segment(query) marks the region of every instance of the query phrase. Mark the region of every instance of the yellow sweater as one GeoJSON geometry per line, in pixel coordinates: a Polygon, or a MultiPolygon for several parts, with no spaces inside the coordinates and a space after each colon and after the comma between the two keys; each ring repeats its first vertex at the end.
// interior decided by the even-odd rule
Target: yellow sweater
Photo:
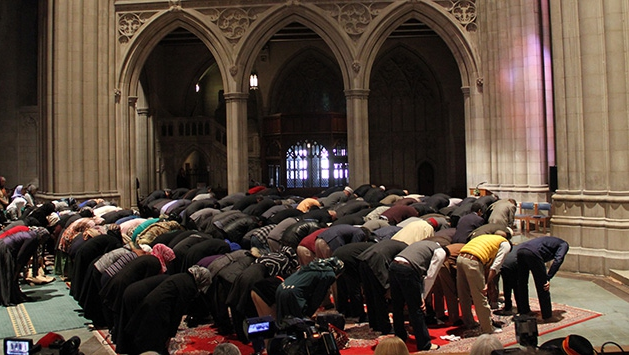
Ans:
{"type": "Polygon", "coordinates": [[[487,234],[478,236],[472,239],[462,248],[460,252],[470,254],[475,256],[479,258],[482,263],[486,265],[495,258],[498,251],[501,243],[502,243],[508,240],[504,237],[497,235],[493,235],[487,234]]]}

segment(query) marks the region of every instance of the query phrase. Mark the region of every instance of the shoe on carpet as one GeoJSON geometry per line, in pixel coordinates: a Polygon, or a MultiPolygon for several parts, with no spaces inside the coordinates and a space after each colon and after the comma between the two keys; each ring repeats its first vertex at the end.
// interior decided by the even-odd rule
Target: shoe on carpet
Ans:
{"type": "Polygon", "coordinates": [[[506,316],[514,315],[515,313],[513,309],[508,309],[502,308],[504,309],[500,309],[493,312],[495,315],[506,316]]]}
{"type": "Polygon", "coordinates": [[[552,316],[548,318],[537,319],[537,323],[541,324],[554,323],[559,322],[561,319],[557,317],[553,316],[552,316]]]}
{"type": "Polygon", "coordinates": [[[461,334],[461,338],[466,338],[477,337],[481,335],[482,333],[480,326],[475,328],[469,329],[465,331],[461,334]]]}
{"type": "Polygon", "coordinates": [[[431,344],[431,345],[429,349],[425,349],[425,351],[432,351],[440,349],[440,346],[436,344],[431,344]]]}

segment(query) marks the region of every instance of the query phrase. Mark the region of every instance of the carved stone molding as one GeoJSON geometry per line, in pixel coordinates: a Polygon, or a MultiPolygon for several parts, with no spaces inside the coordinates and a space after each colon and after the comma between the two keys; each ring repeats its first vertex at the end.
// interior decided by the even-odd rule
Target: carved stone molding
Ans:
{"type": "Polygon", "coordinates": [[[374,18],[378,16],[383,8],[391,3],[380,2],[370,3],[348,2],[350,3],[325,4],[318,5],[327,12],[329,16],[333,17],[339,24],[347,34],[356,39],[365,32],[367,28],[374,18]]]}
{"type": "Polygon", "coordinates": [[[233,77],[238,74],[238,67],[234,65],[229,68],[229,71],[232,77],[233,77]]]}
{"type": "Polygon", "coordinates": [[[145,13],[122,13],[118,15],[118,22],[119,42],[123,44],[129,42],[130,40],[144,23],[145,23],[147,18],[145,13]]]}
{"type": "Polygon", "coordinates": [[[359,73],[361,69],[361,65],[360,62],[356,61],[355,60],[352,64],[352,69],[355,73],[359,73]]]}
{"type": "Polygon", "coordinates": [[[462,27],[463,27],[469,32],[475,32],[477,29],[476,21],[477,15],[475,1],[477,0],[435,0],[435,2],[442,6],[458,20],[462,27]]]}
{"type": "Polygon", "coordinates": [[[170,10],[171,11],[175,12],[183,10],[182,9],[181,4],[181,0],[169,0],[170,10]]]}
{"type": "Polygon", "coordinates": [[[230,42],[235,43],[244,36],[260,13],[266,10],[266,8],[258,7],[247,8],[241,7],[235,7],[231,8],[215,8],[200,10],[203,14],[207,15],[209,20],[215,24],[221,30],[223,34],[230,42]]]}
{"type": "Polygon", "coordinates": [[[121,98],[122,92],[119,88],[115,88],[114,91],[114,97],[115,103],[119,103],[121,98]]]}
{"type": "Polygon", "coordinates": [[[34,129],[38,127],[38,113],[36,112],[20,112],[20,119],[19,121],[22,129],[23,128],[29,130],[34,129]]]}

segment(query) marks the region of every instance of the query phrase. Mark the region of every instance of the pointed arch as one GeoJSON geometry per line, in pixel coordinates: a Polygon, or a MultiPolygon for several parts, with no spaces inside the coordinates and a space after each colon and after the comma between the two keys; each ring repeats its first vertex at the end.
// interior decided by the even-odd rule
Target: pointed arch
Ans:
{"type": "Polygon", "coordinates": [[[479,59],[477,51],[465,30],[438,4],[432,1],[423,0],[417,3],[395,3],[383,10],[375,20],[379,23],[374,24],[374,30],[370,36],[362,37],[357,46],[360,50],[357,54],[357,58],[361,63],[365,63],[365,68],[362,87],[368,88],[373,65],[385,41],[395,29],[410,19],[416,19],[428,25],[447,45],[454,57],[460,70],[461,80],[464,87],[474,85],[479,71],[479,59]]]}
{"type": "Polygon", "coordinates": [[[196,144],[192,144],[183,151],[179,159],[178,158],[179,161],[177,166],[182,166],[186,161],[190,155],[196,152],[197,153],[202,156],[203,156],[204,160],[209,164],[212,161],[210,156],[207,154],[206,149],[196,144]]]}
{"type": "Polygon", "coordinates": [[[342,87],[340,73],[337,63],[319,48],[306,45],[290,57],[285,59],[281,70],[270,84],[269,97],[269,113],[308,112],[345,112],[345,97],[342,87]],[[326,105],[316,101],[326,94],[329,98],[328,108],[322,107],[326,105]],[[292,111],[283,109],[288,105],[297,106],[302,110],[292,111]],[[327,72],[328,68],[332,74],[322,77],[323,72],[327,72]],[[295,84],[301,84],[297,87],[289,86],[295,84]],[[303,82],[295,83],[301,79],[303,82]]]}
{"type": "Polygon", "coordinates": [[[127,93],[132,96],[136,91],[140,72],[149,55],[160,41],[168,34],[179,27],[184,28],[199,38],[206,46],[216,61],[224,83],[224,87],[228,87],[228,75],[231,63],[225,61],[231,57],[230,45],[223,36],[216,34],[220,33],[213,24],[204,22],[201,15],[192,10],[184,10],[180,11],[167,11],[159,13],[144,24],[129,43],[129,47],[123,55],[123,58],[119,66],[120,70],[118,81],[120,88],[127,89],[127,93]]]}
{"type": "Polygon", "coordinates": [[[119,44],[122,53],[116,66],[118,75],[116,82],[116,130],[115,134],[117,142],[117,179],[119,190],[121,194],[121,203],[130,205],[134,203],[132,199],[135,193],[131,177],[136,177],[138,173],[138,153],[134,148],[134,143],[137,137],[135,104],[140,91],[140,75],[149,56],[162,39],[177,28],[185,29],[199,38],[210,52],[216,61],[225,87],[229,81],[228,76],[231,54],[230,47],[224,37],[218,35],[214,25],[204,22],[196,11],[183,10],[181,11],[162,11],[150,18],[134,35],[131,41],[124,45],[119,44]]]}
{"type": "Polygon", "coordinates": [[[348,70],[353,60],[353,51],[347,44],[352,42],[347,35],[339,30],[337,24],[328,16],[322,15],[321,9],[317,10],[313,4],[303,4],[296,5],[283,5],[273,8],[265,16],[263,21],[257,21],[237,47],[236,58],[236,66],[244,68],[235,81],[241,84],[240,91],[245,92],[249,73],[253,67],[257,55],[272,36],[281,29],[294,22],[304,25],[319,35],[333,53],[341,71],[345,89],[349,89],[351,85],[351,74],[348,70]]]}

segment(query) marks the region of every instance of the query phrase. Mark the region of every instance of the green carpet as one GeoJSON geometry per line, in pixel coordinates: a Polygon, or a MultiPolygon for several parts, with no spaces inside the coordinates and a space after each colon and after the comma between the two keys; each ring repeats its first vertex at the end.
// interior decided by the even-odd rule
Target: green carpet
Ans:
{"type": "Polygon", "coordinates": [[[88,320],[77,313],[78,305],[70,295],[65,282],[57,280],[48,284],[32,286],[22,284],[22,289],[29,297],[33,298],[34,302],[23,303],[14,307],[0,308],[0,338],[31,335],[84,327],[88,320]]]}

